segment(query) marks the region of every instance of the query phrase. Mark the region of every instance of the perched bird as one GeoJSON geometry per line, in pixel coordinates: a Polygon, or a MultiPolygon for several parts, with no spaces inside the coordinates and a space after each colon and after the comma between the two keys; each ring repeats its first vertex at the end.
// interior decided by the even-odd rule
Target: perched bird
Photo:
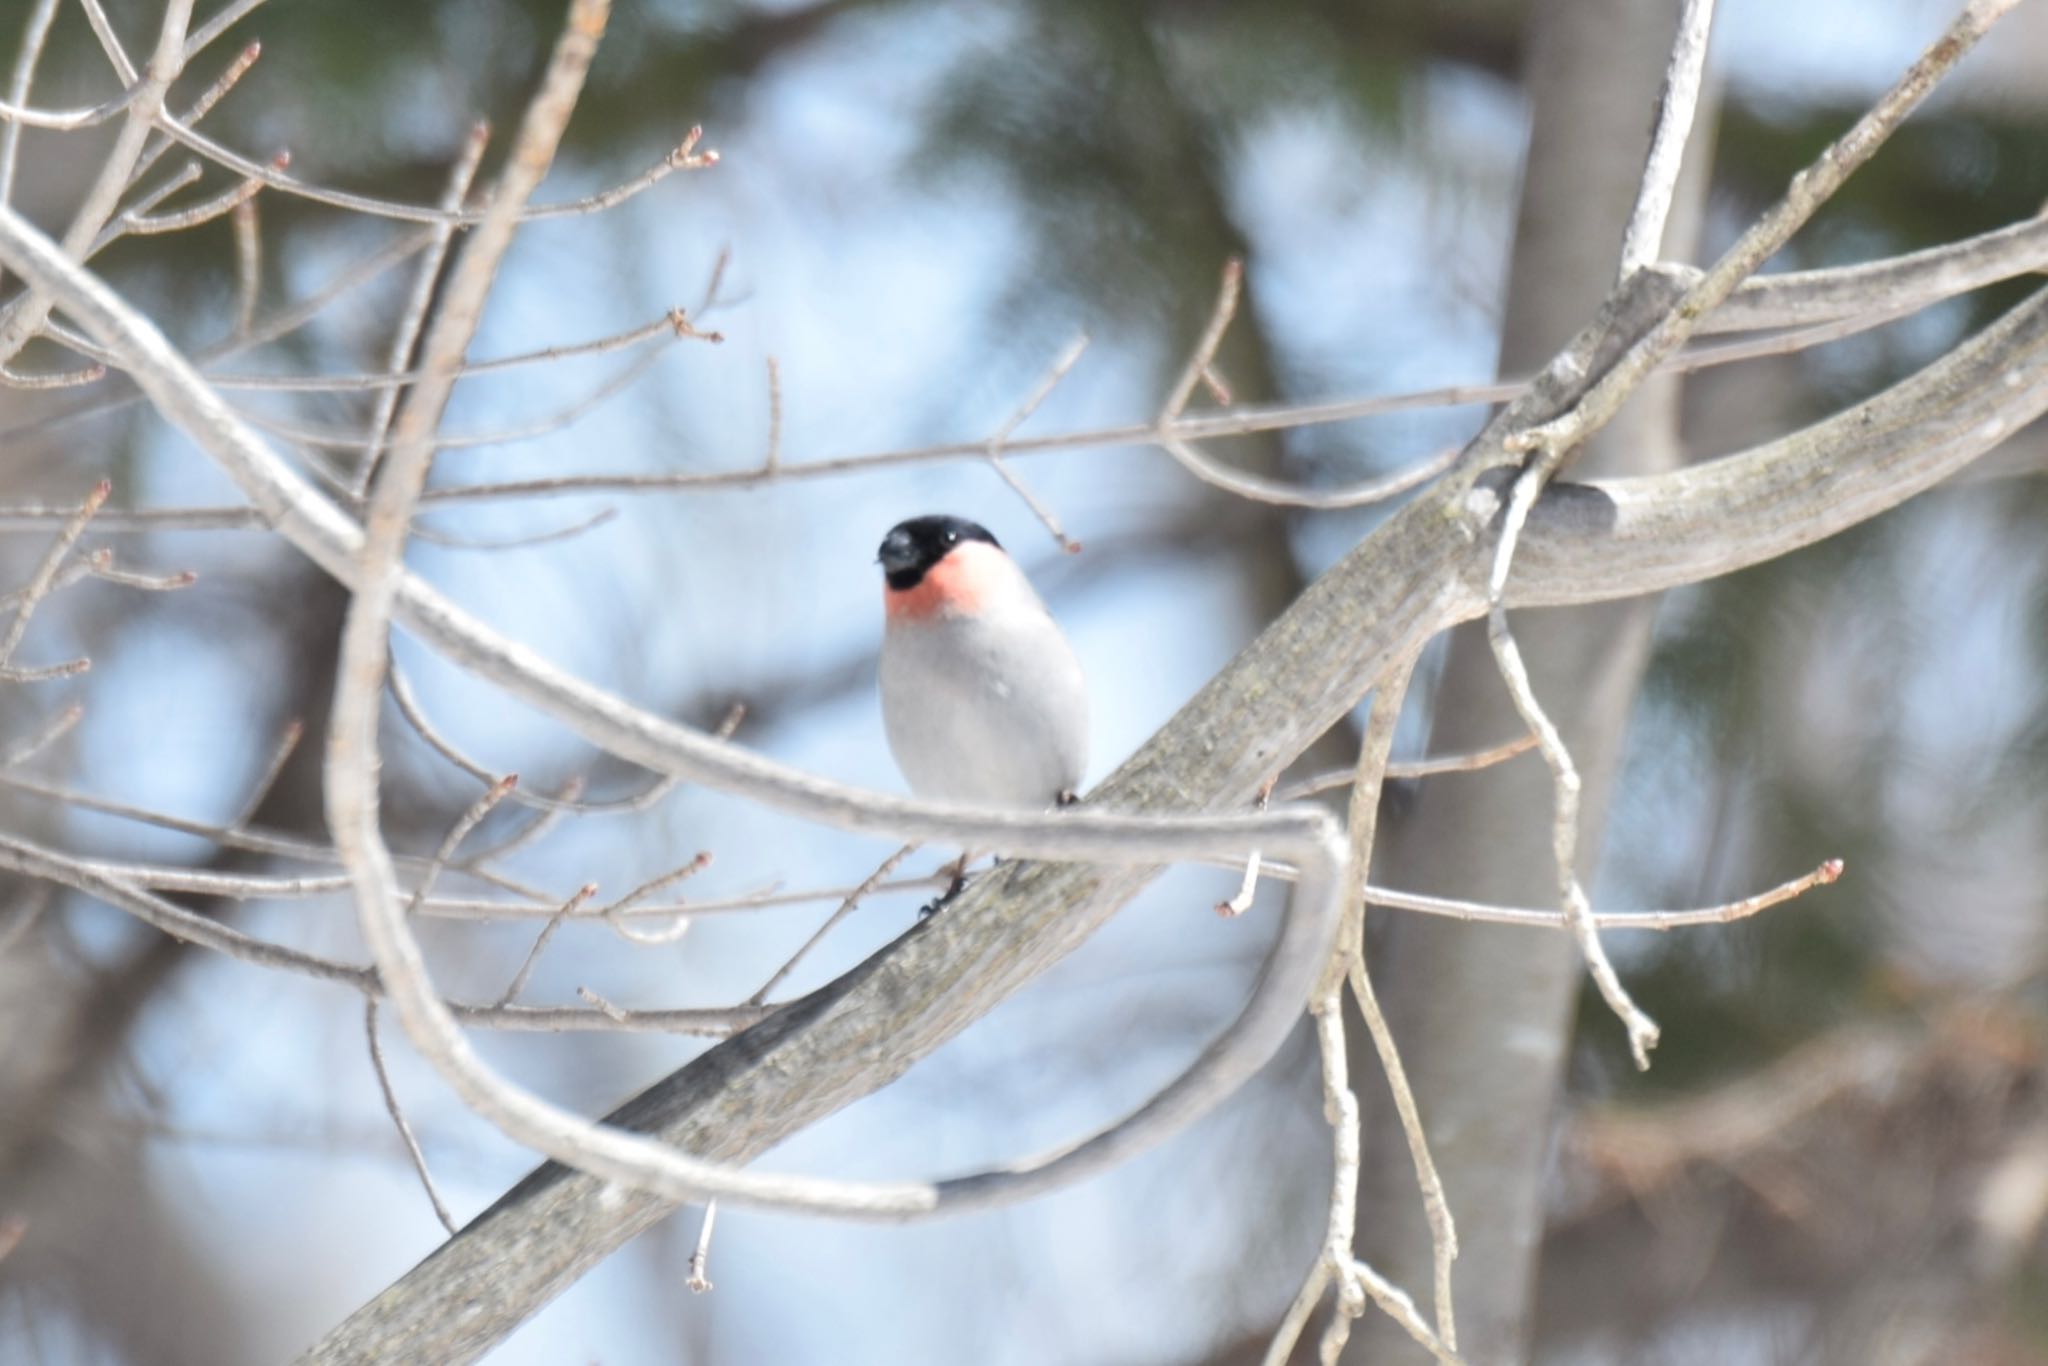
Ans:
{"type": "MultiPolygon", "coordinates": [[[[1081,668],[1068,643],[1024,574],[984,527],[962,518],[934,515],[905,520],[887,533],[877,555],[885,577],[886,622],[879,669],[882,710],[891,752],[917,796],[967,805],[1038,809],[1071,801],[1084,772],[1087,747],[1087,700],[1081,668]]],[[[958,890],[968,856],[963,853],[947,896],[958,890]]]]}

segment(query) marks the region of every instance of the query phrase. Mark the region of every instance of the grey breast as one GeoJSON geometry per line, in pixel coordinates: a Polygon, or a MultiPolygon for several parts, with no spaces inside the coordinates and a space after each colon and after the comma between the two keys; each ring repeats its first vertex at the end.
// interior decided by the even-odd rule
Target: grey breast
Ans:
{"type": "Polygon", "coordinates": [[[1055,624],[1043,612],[1007,613],[1000,631],[983,619],[944,616],[925,621],[899,622],[887,634],[881,656],[880,679],[885,726],[892,751],[914,792],[925,797],[977,805],[1042,807],[1079,784],[1085,766],[1087,727],[1085,689],[1078,662],[1055,624]]]}

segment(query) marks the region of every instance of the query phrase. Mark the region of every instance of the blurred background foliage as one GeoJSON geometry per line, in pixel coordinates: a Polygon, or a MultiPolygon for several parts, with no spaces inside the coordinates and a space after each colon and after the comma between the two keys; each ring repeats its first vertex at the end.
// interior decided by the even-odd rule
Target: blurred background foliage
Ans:
{"type": "MultiPolygon", "coordinates": [[[[979,434],[1077,329],[1098,337],[1096,358],[1048,411],[1047,430],[1147,413],[1210,305],[1221,260],[1246,255],[1251,296],[1222,364],[1240,401],[1299,400],[1484,378],[1490,369],[1524,120],[1517,83],[1528,17],[1521,4],[1031,0],[621,4],[570,135],[556,199],[634,175],[701,122],[725,165],[666,184],[612,217],[544,230],[494,308],[493,352],[554,343],[696,298],[721,250],[732,258],[707,321],[730,335],[723,359],[672,362],[620,403],[615,424],[488,469],[747,465],[762,439],[756,360],[784,356],[792,459],[979,434]]],[[[1743,895],[1834,855],[1850,868],[1839,887],[1738,925],[1617,941],[1625,976],[1666,1029],[1655,1069],[1639,1078],[1596,995],[1583,995],[1534,1355],[1546,1361],[2048,1360],[2048,1268],[2039,1215],[1990,1251],[1983,1231],[2048,1155],[2042,1071],[2044,662],[2048,585],[2037,477],[1972,478],[1805,552],[1669,597],[1632,729],[1596,899],[1606,906],[1681,906],[1743,895]],[[1739,1143],[1683,1108],[1760,1078],[1767,1095],[1820,1097],[1739,1143]],[[1937,1356],[1853,1335],[1926,1299],[1937,1356]],[[1875,1028],[1891,1048],[1829,1074],[1832,1041],[1875,1028]],[[1598,1142],[1616,1110],[1670,1119],[1619,1148],[1598,1142]]],[[[1306,1051],[1293,1050],[1256,1093],[1126,1185],[938,1240],[736,1219],[712,1300],[678,1297],[689,1227],[648,1239],[506,1347],[501,1360],[805,1360],[837,1334],[835,1360],[1224,1361],[1275,1321],[1319,1227],[1321,1136],[1306,1051]],[[860,1251],[820,1328],[763,1318],[800,1297],[774,1270],[798,1243],[822,1260],[860,1251]],[[1133,1211],[1188,1169],[1236,1193],[1175,1230],[1133,1211]],[[1077,1227],[1117,1221],[1115,1275],[1088,1285],[1054,1253],[1077,1227]]],[[[881,783],[866,669],[865,597],[806,588],[904,509],[1001,493],[956,471],[913,470],[868,484],[650,501],[565,558],[484,564],[431,550],[421,562],[498,609],[541,585],[523,623],[585,667],[704,722],[736,696],[756,704],[754,742],[881,783]],[[563,576],[614,580],[617,600],[570,608],[563,576]]],[[[251,156],[289,147],[304,178],[395,199],[432,201],[470,119],[510,130],[559,21],[559,0],[270,0],[179,85],[178,108],[252,35],[264,56],[206,127],[251,156]]],[[[1112,709],[1098,774],[1376,517],[1236,507],[1144,457],[1085,451],[1029,467],[1090,553],[1057,563],[1021,513],[1003,527],[1096,646],[1097,690],[1161,693],[1112,709]]],[[[124,1329],[88,1274],[59,1298],[11,1297],[6,1330],[24,1360],[262,1360],[303,1341],[433,1245],[375,1111],[242,1057],[231,1103],[141,1132],[145,1190],[173,1148],[187,1183],[314,1183],[339,1150],[376,1157],[381,1205],[413,1221],[316,1293],[268,1295],[224,1203],[193,1215],[217,1321],[161,1340],[124,1329]],[[259,1165],[192,1133],[212,1126],[319,1136],[316,1151],[259,1165]]],[[[320,717],[337,598],[285,555],[163,537],[151,543],[209,575],[190,599],[69,606],[64,629],[92,646],[94,704],[120,713],[166,656],[218,644],[240,736],[135,764],[120,745],[78,744],[65,760],[79,785],[167,801],[231,789],[284,716],[320,717]]],[[[2048,196],[2048,45],[2019,23],[1977,69],[2035,74],[1935,102],[1835,199],[1779,265],[1832,265],[1928,246],[2033,215],[2048,196]]],[[[1918,0],[1819,5],[1857,41],[1811,49],[1762,1],[1729,0],[1706,234],[1710,256],[1888,81],[1946,11],[1918,0]]],[[[109,1117],[178,1112],[153,1091],[196,1060],[143,1034],[198,1017],[225,1055],[238,967],[207,974],[206,1003],[166,985],[199,971],[175,949],[76,912],[54,981],[92,1028],[60,1049],[73,1090],[58,1150],[109,1117]]],[[[1817,351],[1711,371],[1688,386],[1684,436],[1701,459],[1824,415],[1917,367],[2036,285],[2022,279],[1817,351]]],[[[0,464],[7,502],[59,496],[90,470],[168,504],[222,496],[135,411],[50,434],[26,427],[77,399],[0,393],[0,464]]],[[[958,1152],[1017,1148],[1004,1116],[1130,1061],[1059,1053],[1092,1037],[1074,1022],[913,1085],[882,1123],[960,1132],[958,1152]]],[[[191,342],[221,334],[234,287],[226,223],[117,245],[102,268],[191,342]]],[[[1165,1057],[1213,1016],[1178,1006],[1191,982],[1224,1002],[1250,951],[1211,936],[1149,986],[1126,975],[1179,932],[1161,918],[1114,963],[1067,975],[1051,1000],[1115,993],[1165,1057]]],[[[1235,461],[1331,484],[1415,458],[1473,427],[1467,409],[1222,444],[1235,461]]],[[[279,299],[389,235],[390,227],[272,193],[259,199],[279,299]]],[[[396,276],[291,345],[301,366],[372,368],[401,287],[396,276]]],[[[95,165],[92,136],[30,134],[18,200],[50,224],[95,165]]],[[[86,24],[65,5],[36,92],[47,107],[101,99],[110,82],[86,24]]],[[[394,816],[428,845],[469,792],[415,748],[394,761],[394,816]]],[[[570,1086],[577,1051],[550,1042],[539,1071],[599,1105],[677,1056],[649,1043],[570,1086]]],[[[464,715],[490,752],[572,767],[525,719],[464,715]]],[[[454,1159],[473,1210],[520,1169],[516,1153],[454,1159]]],[[[711,1000],[774,955],[733,941],[706,957],[711,1000]]],[[[266,819],[318,831],[306,763],[266,819]]],[[[804,1152],[864,1170],[872,1124],[804,1152]]],[[[139,51],[156,6],[119,0],[108,9],[139,51]]],[[[859,844],[818,854],[810,877],[863,872],[859,844]]],[[[707,840],[690,805],[653,842],[707,840]]],[[[579,840],[575,858],[632,860],[609,835],[579,840]]],[[[460,1114],[422,1098],[428,1132],[463,1133],[460,1114]]],[[[334,399],[317,415],[360,424],[368,400],[334,399]]],[[[0,64],[18,42],[18,5],[0,17],[0,64]]],[[[2022,433],[2007,468],[2037,457],[2039,433],[2022,433]]],[[[798,875],[768,857],[747,875],[798,875]]]]}

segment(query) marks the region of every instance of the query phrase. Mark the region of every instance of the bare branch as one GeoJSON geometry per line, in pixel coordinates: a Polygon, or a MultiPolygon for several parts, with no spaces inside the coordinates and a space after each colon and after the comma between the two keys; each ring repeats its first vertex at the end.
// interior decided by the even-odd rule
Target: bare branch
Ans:
{"type": "MultiPolygon", "coordinates": [[[[0,869],[75,888],[169,935],[251,965],[343,985],[367,995],[386,995],[375,969],[352,965],[252,936],[135,887],[91,861],[76,858],[0,832],[0,869]]],[[[725,1036],[759,1023],[770,1011],[747,1007],[604,1011],[448,1001],[444,1007],[465,1023],[491,1028],[533,1031],[608,1030],[725,1036]]]]}
{"type": "MultiPolygon", "coordinates": [[[[701,851],[688,861],[640,884],[618,900],[599,909],[598,913],[616,934],[630,942],[645,946],[665,944],[677,941],[687,932],[690,922],[687,915],[679,914],[674,924],[665,929],[656,931],[639,931],[622,920],[622,914],[654,894],[695,876],[711,863],[711,854],[701,851]]],[[[760,1004],[750,1000],[748,1004],[760,1004]]]]}
{"type": "Polygon", "coordinates": [[[236,317],[233,335],[237,339],[246,337],[253,328],[256,309],[261,291],[261,240],[256,203],[249,201],[235,206],[232,216],[236,269],[236,317]]]}
{"type": "MultiPolygon", "coordinates": [[[[463,812],[449,829],[428,864],[425,874],[415,889],[407,906],[406,915],[411,915],[430,894],[440,875],[464,840],[517,785],[517,775],[509,774],[492,785],[463,812]]],[[[395,893],[397,889],[394,881],[390,890],[395,893]]],[[[342,850],[344,864],[347,854],[342,850]]]]}
{"type": "MultiPolygon", "coordinates": [[[[55,14],[56,0],[37,0],[28,16],[22,39],[10,77],[7,95],[8,102],[16,106],[26,105],[55,14]]],[[[22,127],[19,123],[9,122],[0,129],[0,205],[10,204],[19,155],[22,127]]],[[[0,283],[4,283],[4,272],[0,272],[0,283]]]]}
{"type": "Polygon", "coordinates": [[[417,521],[412,525],[412,535],[421,540],[450,549],[491,553],[528,549],[562,543],[604,526],[615,520],[618,514],[618,508],[609,506],[563,525],[536,532],[491,538],[461,536],[439,530],[417,521]]]}
{"type": "MultiPolygon", "coordinates": [[[[153,119],[160,114],[165,93],[182,68],[182,47],[193,0],[166,0],[154,53],[139,83],[132,72],[119,71],[126,61],[99,11],[97,0],[87,0],[87,14],[97,16],[95,30],[109,47],[124,85],[132,88],[133,99],[124,122],[62,238],[62,250],[74,259],[81,258],[112,214],[136,166],[153,119]]],[[[32,288],[0,315],[0,363],[11,361],[48,318],[53,299],[47,292],[32,288]]]]}
{"type": "MultiPolygon", "coordinates": [[[[432,236],[418,264],[387,355],[386,370],[394,375],[405,370],[418,341],[454,230],[451,224],[436,224],[431,230],[432,236]]],[[[381,459],[401,394],[395,386],[381,392],[371,421],[369,442],[352,483],[352,493],[358,501],[367,493],[381,459]]],[[[489,139],[489,124],[479,121],[473,125],[450,172],[439,206],[444,210],[459,210],[467,196],[489,139]]]]}
{"type": "Polygon", "coordinates": [[[1450,1293],[1450,1265],[1456,1254],[1456,1237],[1397,1050],[1363,969],[1364,888],[1376,833],[1381,788],[1402,704],[1420,644],[1394,661],[1376,683],[1355,768],[1347,824],[1346,908],[1310,1002],[1321,1056],[1325,1114],[1333,1132],[1333,1176],[1322,1249],[1265,1352],[1266,1363],[1285,1363],[1327,1285],[1337,1285],[1336,1308],[1325,1329],[1319,1355],[1326,1364],[1336,1362],[1369,1295],[1439,1360],[1455,1360],[1455,1320],[1450,1293]],[[1354,1250],[1361,1143],[1358,1100],[1351,1089],[1341,1006],[1347,979],[1354,987],[1408,1133],[1435,1241],[1438,1325],[1434,1333],[1420,1320],[1407,1296],[1389,1286],[1356,1258],[1354,1250]]]}
{"type": "Polygon", "coordinates": [[[303,720],[295,717],[286,723],[275,746],[237,814],[228,827],[233,830],[243,830],[252,823],[302,738],[305,728],[303,720]]]}
{"type": "MultiPolygon", "coordinates": [[[[514,444],[549,436],[572,425],[627,388],[661,359],[664,350],[652,347],[619,366],[615,372],[584,395],[532,421],[523,424],[452,435],[443,434],[433,437],[436,451],[514,444]]],[[[301,445],[328,449],[367,452],[378,444],[375,439],[350,431],[301,423],[247,411],[241,415],[253,425],[301,445]]],[[[452,383],[463,368],[459,362],[449,367],[442,378],[452,383]]],[[[716,333],[688,333],[710,341],[722,340],[716,333]]],[[[424,388],[430,380],[423,374],[417,384],[424,388]]]]}
{"type": "MultiPolygon", "coordinates": [[[[230,149],[169,115],[159,115],[157,125],[165,134],[204,157],[242,175],[260,179],[266,186],[307,200],[376,217],[423,224],[468,227],[483,223],[488,210],[461,210],[447,211],[320,187],[279,172],[230,149]]],[[[519,222],[593,214],[607,210],[647,190],[677,170],[709,168],[718,162],[717,152],[697,149],[703,129],[693,127],[678,146],[642,173],[603,192],[571,201],[523,209],[519,222]]]]}
{"type": "Polygon", "coordinates": [[[0,769],[10,769],[29,760],[70,732],[84,716],[83,704],[74,703],[57,711],[41,729],[13,743],[0,756],[0,769]]]}
{"type": "Polygon", "coordinates": [[[185,60],[189,61],[197,56],[226,30],[260,5],[265,0],[232,0],[223,9],[191,35],[184,51],[185,60]]]}
{"type": "Polygon", "coordinates": [[[54,131],[71,131],[90,127],[107,121],[127,110],[143,95],[143,89],[138,86],[124,90],[120,95],[98,105],[65,110],[42,110],[0,101],[0,120],[25,127],[54,131]]]}
{"type": "MultiPolygon", "coordinates": [[[[451,764],[486,785],[497,783],[500,775],[472,759],[448,740],[426,715],[403,670],[393,667],[387,671],[387,684],[400,713],[422,740],[451,764]]],[[[679,775],[660,774],[640,792],[615,799],[588,801],[572,798],[551,798],[514,787],[509,795],[516,803],[545,811],[593,813],[632,813],[650,809],[668,796],[682,782],[679,775]]],[[[744,714],[743,706],[732,708],[717,734],[729,737],[744,714]]]]}
{"type": "Polygon", "coordinates": [[[449,1234],[454,1235],[459,1227],[449,1212],[434,1182],[417,1138],[398,1101],[385,1064],[378,1033],[377,1002],[376,997],[366,997],[365,1002],[365,1030],[368,1053],[385,1106],[407,1151],[410,1160],[437,1217],[449,1234]]]}
{"type": "Polygon", "coordinates": [[[1658,113],[1636,202],[1625,230],[1618,274],[1624,277],[1660,258],[1665,227],[1679,179],[1685,147],[1693,125],[1706,64],[1713,13],[1713,0],[1683,0],[1676,36],[1658,96],[1658,113]]]}
{"type": "Polygon", "coordinates": [[[1693,333],[1699,319],[1711,312],[1768,259],[1872,156],[1939,81],[2018,0],[1971,0],[1946,31],[1854,125],[1793,178],[1784,196],[1756,220],[1647,335],[1636,342],[1562,415],[1519,436],[1518,448],[1575,447],[1601,428],[1644,380],[1693,333]]]}
{"type": "Polygon", "coordinates": [[[690,1259],[686,1286],[693,1293],[706,1293],[714,1287],[707,1275],[708,1256],[717,1210],[717,1202],[713,1200],[706,1205],[697,1243],[690,1259]]]}
{"type": "MultiPolygon", "coordinates": [[[[650,340],[708,339],[718,334],[698,331],[681,309],[672,309],[659,319],[584,342],[559,345],[487,360],[465,362],[452,373],[459,379],[498,373],[511,369],[551,363],[570,358],[606,354],[650,340]]],[[[401,369],[396,371],[349,374],[295,375],[245,375],[208,372],[208,379],[221,391],[249,390],[305,393],[375,391],[409,386],[422,378],[422,371],[401,369]]]]}
{"type": "MultiPolygon", "coordinates": [[[[232,90],[254,65],[261,53],[261,43],[251,42],[242,49],[215,80],[184,112],[183,121],[189,124],[200,121],[232,90]]],[[[169,139],[153,133],[138,159],[129,179],[131,187],[176,145],[169,139]]],[[[288,155],[281,152],[272,164],[280,168],[289,164],[288,155]]],[[[196,169],[200,164],[195,160],[190,163],[196,169]]]]}
{"type": "Polygon", "coordinates": [[[102,479],[72,514],[38,565],[16,604],[15,615],[0,642],[0,670],[5,670],[19,645],[37,608],[52,589],[66,558],[111,491],[111,482],[102,479]]]}
{"type": "Polygon", "coordinates": [[[1703,320],[1699,331],[1709,333],[1811,323],[1908,306],[1924,306],[2026,273],[2048,268],[2048,216],[2038,216],[1949,244],[1857,265],[1816,270],[1780,272],[1749,279],[1703,320]]]}
{"type": "Polygon", "coordinates": [[[1081,546],[1067,537],[1057,518],[1031,491],[1003,458],[1003,452],[1010,435],[1031,416],[1079,361],[1089,344],[1090,338],[1084,333],[1079,335],[1060,353],[1029,395],[988,440],[985,457],[989,465],[1034,514],[1061,548],[1068,553],[1079,553],[1081,546]]]}
{"type": "MultiPolygon", "coordinates": [[[[1413,779],[1443,774],[1480,771],[1517,756],[1537,746],[1537,738],[1532,735],[1526,735],[1486,749],[1469,753],[1444,755],[1413,761],[1388,763],[1385,774],[1386,779],[1413,779]]],[[[1281,788],[1278,794],[1280,800],[1291,801],[1349,785],[1355,777],[1355,767],[1322,773],[1281,788]]]]}
{"type": "Polygon", "coordinates": [[[106,15],[100,0],[79,0],[94,34],[121,84],[125,86],[135,86],[138,74],[106,15]]]}
{"type": "Polygon", "coordinates": [[[586,883],[549,917],[498,1002],[500,1006],[510,1006],[527,986],[544,950],[564,921],[576,915],[598,890],[595,883],[586,883]]]}
{"type": "MultiPolygon", "coordinates": [[[[181,231],[200,225],[230,213],[251,201],[262,188],[261,182],[252,179],[245,180],[211,198],[184,210],[161,215],[150,215],[130,210],[117,219],[112,230],[115,234],[152,235],[181,231]]],[[[288,162],[288,153],[279,153],[272,164],[282,165],[288,162]]]]}
{"type": "MultiPolygon", "coordinates": [[[[1683,927],[1731,923],[1796,898],[1815,887],[1833,884],[1845,870],[1841,859],[1827,859],[1811,871],[1756,895],[1708,907],[1670,910],[1594,912],[1589,920],[1598,929],[1667,931],[1683,927]]],[[[1471,921],[1559,929],[1571,928],[1563,912],[1495,906],[1410,892],[1368,887],[1364,896],[1368,903],[1471,921]]]]}
{"type": "Polygon", "coordinates": [[[93,383],[105,377],[106,369],[103,365],[96,364],[76,370],[40,373],[28,373],[0,365],[0,386],[30,391],[77,387],[93,383]]]}
{"type": "Polygon", "coordinates": [[[885,881],[919,846],[915,844],[906,844],[888,857],[865,879],[850,892],[818,928],[769,978],[746,1002],[751,1005],[760,1005],[795,969],[818,943],[867,896],[885,881]]]}

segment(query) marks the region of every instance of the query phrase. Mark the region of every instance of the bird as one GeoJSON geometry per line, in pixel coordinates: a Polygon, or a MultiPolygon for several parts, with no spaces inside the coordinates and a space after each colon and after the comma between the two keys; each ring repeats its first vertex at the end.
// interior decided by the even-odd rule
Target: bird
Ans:
{"type": "MultiPolygon", "coordinates": [[[[883,538],[877,556],[884,578],[885,624],[878,669],[882,713],[890,750],[915,796],[969,806],[1039,810],[1072,803],[1086,767],[1089,706],[1082,668],[1069,643],[1024,573],[986,528],[966,518],[926,514],[900,522],[883,538]]],[[[946,904],[961,888],[972,852],[963,851],[947,890],[927,911],[946,904]]]]}

